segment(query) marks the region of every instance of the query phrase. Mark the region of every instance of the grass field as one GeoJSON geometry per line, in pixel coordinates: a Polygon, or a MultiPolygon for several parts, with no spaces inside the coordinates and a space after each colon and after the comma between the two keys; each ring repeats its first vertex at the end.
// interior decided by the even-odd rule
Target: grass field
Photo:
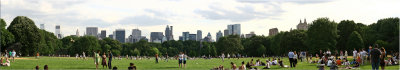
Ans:
{"type": "MultiPolygon", "coordinates": [[[[49,69],[95,69],[94,61],[91,57],[86,60],[81,59],[77,59],[74,57],[42,57],[39,59],[37,59],[33,57],[21,57],[23,58],[18,58],[14,61],[16,62],[11,62],[11,66],[9,67],[3,67],[5,66],[0,67],[0,69],[34,69],[35,65],[39,65],[41,70],[42,68],[43,70],[43,66],[47,64],[49,67],[49,69]]],[[[119,68],[118,69],[124,70],[128,67],[131,62],[135,64],[136,65],[138,69],[171,69],[175,70],[181,68],[178,68],[178,60],[170,60],[167,62],[163,61],[165,60],[160,60],[158,64],[155,63],[155,59],[154,58],[148,59],[136,60],[132,60],[123,58],[122,60],[118,60],[114,59],[112,63],[114,67],[115,66],[119,68]]],[[[195,59],[189,60],[188,59],[186,68],[182,68],[185,69],[193,69],[208,70],[212,68],[217,66],[222,65],[226,68],[230,68],[231,67],[230,62],[234,62],[236,65],[240,66],[242,61],[248,62],[252,59],[257,60],[255,59],[259,59],[265,62],[266,58],[251,58],[229,59],[225,59],[224,63],[222,60],[218,58],[213,58],[215,59],[195,59]]],[[[318,69],[315,64],[308,63],[299,61],[299,62],[295,68],[281,68],[277,66],[276,65],[271,67],[271,69],[280,69],[284,70],[291,69],[299,69],[314,70],[318,69]]],[[[399,70],[399,65],[395,65],[397,66],[391,66],[385,67],[386,69],[399,70]]],[[[367,64],[362,66],[361,65],[360,69],[371,69],[371,64],[367,64]]],[[[285,65],[289,65],[289,62],[287,58],[283,58],[283,62],[285,65]]],[[[260,66],[259,65],[258,69],[262,69],[264,67],[260,66]]],[[[100,64],[98,68],[103,69],[100,64]]],[[[328,69],[327,66],[326,69],[328,69]]]]}

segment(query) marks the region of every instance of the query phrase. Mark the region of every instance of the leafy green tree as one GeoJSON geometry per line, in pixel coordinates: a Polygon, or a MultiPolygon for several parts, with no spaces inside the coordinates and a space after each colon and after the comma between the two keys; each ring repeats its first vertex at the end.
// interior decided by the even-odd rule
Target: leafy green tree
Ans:
{"type": "Polygon", "coordinates": [[[132,55],[136,56],[140,56],[140,51],[139,50],[135,48],[132,52],[131,50],[132,55]]]}
{"type": "Polygon", "coordinates": [[[327,18],[318,18],[318,19],[313,21],[308,30],[307,33],[306,43],[309,48],[316,48],[309,51],[312,53],[317,53],[320,49],[323,50],[331,49],[335,49],[337,41],[336,40],[338,36],[337,33],[337,23],[333,21],[331,21],[327,18]]]}
{"type": "MultiPolygon", "coordinates": [[[[69,52],[71,48],[72,49],[71,47],[73,47],[75,42],[80,38],[76,36],[67,36],[61,39],[62,45],[57,52],[60,54],[64,54],[75,55],[76,53],[77,52],[69,52]]],[[[81,52],[79,53],[78,51],[79,54],[83,53],[81,52]]]]}
{"type": "Polygon", "coordinates": [[[1,33],[0,38],[0,44],[1,48],[0,48],[2,52],[4,50],[2,49],[8,48],[8,45],[12,44],[15,40],[14,39],[14,35],[6,29],[5,30],[6,22],[4,20],[0,18],[0,31],[1,29],[0,35],[1,33]]]}
{"type": "Polygon", "coordinates": [[[73,49],[70,49],[70,52],[75,53],[79,53],[86,52],[86,54],[91,55],[93,55],[93,52],[96,52],[101,50],[100,44],[98,42],[97,38],[93,36],[84,36],[80,37],[80,38],[75,41],[77,42],[75,42],[73,47],[70,47],[73,49]]]}
{"type": "Polygon", "coordinates": [[[350,50],[351,49],[355,49],[353,48],[358,49],[365,47],[364,46],[363,38],[361,36],[357,31],[353,31],[349,37],[347,41],[347,45],[346,46],[347,48],[346,49],[350,50]]]}
{"type": "Polygon", "coordinates": [[[339,36],[337,40],[338,40],[337,47],[335,47],[339,50],[352,50],[350,49],[346,49],[346,47],[352,47],[350,46],[346,46],[348,39],[351,33],[354,33],[352,32],[357,31],[359,33],[360,28],[358,26],[354,21],[350,20],[344,20],[340,22],[337,27],[338,31],[338,34],[339,36]]]}
{"type": "Polygon", "coordinates": [[[21,44],[21,49],[17,49],[16,51],[20,51],[22,54],[23,55],[34,55],[37,51],[38,53],[40,48],[39,46],[41,41],[40,40],[42,39],[38,28],[36,26],[34,22],[30,18],[23,16],[17,16],[11,23],[9,27],[7,28],[15,37],[15,42],[21,44]]]}
{"type": "Polygon", "coordinates": [[[240,52],[238,51],[241,51],[245,48],[241,45],[241,41],[239,36],[237,35],[233,35],[229,36],[221,37],[217,42],[217,49],[218,49],[220,53],[231,54],[235,54],[240,52]]]}

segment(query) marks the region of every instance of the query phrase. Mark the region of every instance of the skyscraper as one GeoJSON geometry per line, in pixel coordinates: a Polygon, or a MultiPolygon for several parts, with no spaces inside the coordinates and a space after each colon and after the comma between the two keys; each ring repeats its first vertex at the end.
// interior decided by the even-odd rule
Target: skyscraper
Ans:
{"type": "Polygon", "coordinates": [[[173,37],[173,26],[168,26],[168,24],[165,30],[165,36],[167,40],[174,40],[173,37]]]}
{"type": "Polygon", "coordinates": [[[197,30],[197,36],[196,41],[201,41],[202,37],[202,31],[201,30],[197,30]]]}
{"type": "Polygon", "coordinates": [[[229,36],[229,31],[230,30],[226,29],[224,31],[224,36],[229,36]]]}
{"type": "Polygon", "coordinates": [[[164,42],[162,41],[164,37],[163,32],[151,32],[150,39],[151,42],[160,43],[164,42]]]}
{"type": "Polygon", "coordinates": [[[182,32],[182,41],[190,40],[189,39],[189,32],[182,32]]]}
{"type": "Polygon", "coordinates": [[[76,36],[80,37],[78,36],[81,36],[79,34],[79,30],[77,28],[76,32],[76,36]]]}
{"type": "Polygon", "coordinates": [[[228,30],[229,34],[230,35],[240,35],[241,33],[241,28],[240,24],[230,24],[232,25],[228,25],[227,27],[229,31],[228,30]]]}
{"type": "Polygon", "coordinates": [[[213,42],[210,32],[209,31],[207,35],[203,40],[203,41],[208,42],[213,42]]]}
{"type": "Polygon", "coordinates": [[[135,42],[139,42],[142,37],[141,34],[141,30],[137,29],[133,29],[132,32],[132,42],[134,43],[135,42]]]}
{"type": "Polygon", "coordinates": [[[189,34],[189,40],[190,40],[196,41],[197,37],[196,39],[197,35],[198,34],[189,34]]]}
{"type": "Polygon", "coordinates": [[[45,29],[45,28],[44,24],[40,24],[40,29],[46,30],[45,29]]]}
{"type": "Polygon", "coordinates": [[[218,41],[220,37],[224,36],[223,35],[221,31],[218,31],[216,34],[216,41],[218,41]]]}
{"type": "Polygon", "coordinates": [[[57,37],[57,38],[61,39],[62,37],[62,35],[60,31],[60,25],[56,25],[55,30],[55,34],[57,37]]]}
{"type": "Polygon", "coordinates": [[[117,40],[122,43],[125,43],[125,29],[116,29],[115,33],[114,34],[114,38],[117,40]]]}
{"type": "Polygon", "coordinates": [[[106,38],[106,30],[101,30],[100,37],[100,38],[104,39],[102,38],[106,38]]]}
{"type": "Polygon", "coordinates": [[[272,36],[278,34],[278,28],[271,28],[273,29],[269,29],[269,36],[272,36]]]}
{"type": "Polygon", "coordinates": [[[96,27],[86,27],[86,35],[93,36],[97,37],[98,32],[98,28],[96,27]]]}

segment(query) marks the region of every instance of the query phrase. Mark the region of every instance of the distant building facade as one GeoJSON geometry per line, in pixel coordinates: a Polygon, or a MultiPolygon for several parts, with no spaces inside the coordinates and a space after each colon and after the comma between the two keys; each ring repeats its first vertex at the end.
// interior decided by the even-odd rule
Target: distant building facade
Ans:
{"type": "Polygon", "coordinates": [[[278,28],[271,28],[273,29],[269,29],[269,36],[272,36],[278,34],[278,28]]]}
{"type": "Polygon", "coordinates": [[[298,23],[297,28],[299,30],[308,30],[308,25],[306,21],[306,20],[305,18],[303,23],[300,19],[299,25],[298,23]]]}
{"type": "Polygon", "coordinates": [[[98,32],[98,28],[96,27],[86,27],[86,35],[93,36],[97,37],[98,32]]]}
{"type": "Polygon", "coordinates": [[[197,30],[197,34],[196,41],[201,41],[202,39],[202,31],[201,30],[197,30]]]}
{"type": "Polygon", "coordinates": [[[116,29],[114,33],[114,39],[115,39],[120,42],[123,43],[125,43],[125,29],[116,29]]]}
{"type": "Polygon", "coordinates": [[[106,34],[107,36],[106,31],[107,30],[101,30],[99,38],[100,37],[102,39],[106,38],[106,34]]]}
{"type": "Polygon", "coordinates": [[[227,26],[229,34],[230,35],[240,35],[241,33],[241,25],[239,24],[232,24],[227,26]]]}
{"type": "Polygon", "coordinates": [[[165,36],[167,40],[174,40],[173,35],[173,26],[168,26],[168,24],[165,30],[165,36]]]}
{"type": "Polygon", "coordinates": [[[222,37],[223,37],[223,33],[220,31],[219,30],[216,34],[216,41],[220,40],[218,39],[222,37]]]}
{"type": "Polygon", "coordinates": [[[164,41],[162,41],[164,37],[163,32],[151,32],[150,37],[150,41],[153,42],[157,43],[161,43],[164,41]]]}

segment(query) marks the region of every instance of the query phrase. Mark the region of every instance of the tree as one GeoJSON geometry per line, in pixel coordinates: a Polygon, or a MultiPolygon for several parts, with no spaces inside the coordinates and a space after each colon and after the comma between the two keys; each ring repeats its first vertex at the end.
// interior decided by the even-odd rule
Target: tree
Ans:
{"type": "Polygon", "coordinates": [[[228,36],[222,37],[218,40],[217,45],[218,48],[220,53],[233,54],[235,54],[244,49],[242,45],[241,46],[241,41],[239,35],[230,35],[232,36],[228,36]]]}
{"type": "Polygon", "coordinates": [[[41,37],[39,30],[36,26],[34,22],[31,19],[24,16],[17,16],[11,23],[9,27],[7,28],[15,37],[15,42],[21,44],[21,49],[19,50],[22,54],[23,55],[34,55],[37,51],[38,53],[40,48],[39,48],[41,37]]]}
{"type": "Polygon", "coordinates": [[[14,35],[6,29],[5,30],[6,22],[2,19],[0,17],[0,32],[1,30],[0,35],[1,33],[0,38],[0,43],[1,49],[0,47],[1,50],[0,51],[4,51],[2,50],[9,47],[7,46],[11,44],[14,43],[15,39],[14,41],[14,35]]]}
{"type": "MultiPolygon", "coordinates": [[[[60,48],[57,52],[60,54],[65,54],[74,55],[77,53],[68,52],[71,50],[69,49],[73,49],[70,47],[73,47],[75,42],[80,38],[76,36],[67,36],[61,39],[62,45],[62,46],[58,48],[60,48]]],[[[80,53],[82,53],[81,51],[80,53]]]]}
{"type": "Polygon", "coordinates": [[[357,31],[359,33],[360,28],[358,26],[354,21],[350,20],[344,20],[342,21],[338,24],[337,29],[338,31],[337,32],[339,36],[337,40],[338,40],[337,47],[335,47],[339,50],[352,50],[350,49],[346,49],[346,47],[352,47],[350,46],[346,46],[348,39],[350,35],[351,34],[355,31],[357,31]]]}
{"type": "Polygon", "coordinates": [[[359,49],[364,47],[364,43],[362,38],[360,34],[356,31],[353,31],[349,37],[347,41],[347,45],[346,46],[347,48],[346,49],[350,50],[351,49],[355,49],[353,48],[358,49],[359,49]]]}
{"type": "Polygon", "coordinates": [[[136,48],[132,51],[131,52],[133,56],[140,56],[140,51],[136,48]]]}
{"type": "Polygon", "coordinates": [[[71,53],[79,53],[86,52],[86,54],[93,55],[93,52],[96,52],[101,50],[100,44],[98,42],[97,38],[93,36],[83,36],[76,40],[75,44],[74,42],[74,46],[70,50],[71,53]]]}
{"type": "Polygon", "coordinates": [[[307,36],[306,41],[307,46],[311,48],[316,48],[309,51],[312,53],[317,53],[317,51],[321,50],[334,49],[335,49],[335,47],[337,42],[336,40],[338,36],[337,33],[337,23],[336,23],[333,21],[331,21],[327,18],[319,18],[316,20],[314,20],[310,26],[310,27],[307,32],[307,36]]]}

